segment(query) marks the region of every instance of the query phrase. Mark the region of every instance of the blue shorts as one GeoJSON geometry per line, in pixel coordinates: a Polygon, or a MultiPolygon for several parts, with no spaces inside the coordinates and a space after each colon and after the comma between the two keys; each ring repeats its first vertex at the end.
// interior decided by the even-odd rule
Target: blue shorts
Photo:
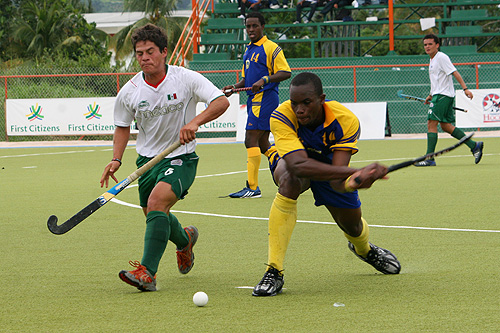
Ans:
{"type": "Polygon", "coordinates": [[[344,208],[355,209],[360,207],[361,203],[358,195],[358,191],[350,192],[343,193],[337,192],[331,187],[329,181],[310,181],[310,187],[312,192],[315,199],[315,205],[318,206],[326,205],[335,207],[340,208],[344,208]]]}
{"type": "MultiPolygon", "coordinates": [[[[315,205],[318,206],[326,205],[341,208],[355,209],[360,207],[361,203],[358,195],[358,191],[342,193],[333,190],[328,181],[310,181],[310,188],[315,199],[315,205]]],[[[279,161],[281,158],[278,154],[273,143],[269,149],[269,166],[273,180],[278,187],[280,185],[275,182],[274,173],[279,161]]]]}
{"type": "Polygon", "coordinates": [[[249,95],[247,101],[247,113],[248,117],[247,121],[246,130],[261,130],[270,131],[270,116],[273,111],[278,107],[279,103],[279,97],[276,91],[272,90],[265,90],[254,95],[249,95]],[[264,103],[261,101],[265,101],[264,103]]]}

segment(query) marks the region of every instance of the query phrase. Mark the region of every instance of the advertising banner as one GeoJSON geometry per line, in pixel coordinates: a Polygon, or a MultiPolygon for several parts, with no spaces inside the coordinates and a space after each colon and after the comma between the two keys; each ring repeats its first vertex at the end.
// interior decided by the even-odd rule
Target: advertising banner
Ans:
{"type": "MultiPolygon", "coordinates": [[[[6,110],[7,136],[76,135],[96,135],[113,134],[115,128],[113,120],[113,112],[115,97],[103,97],[99,98],[71,98],[49,99],[6,99],[6,110]]],[[[200,127],[199,132],[236,132],[236,126],[239,107],[239,96],[235,94],[230,97],[230,107],[221,117],[200,127]]],[[[206,109],[206,105],[202,103],[197,103],[197,115],[206,109]]],[[[138,133],[132,124],[131,133],[138,133]]]]}
{"type": "Polygon", "coordinates": [[[462,90],[456,90],[456,107],[465,109],[467,112],[456,111],[456,126],[460,128],[477,128],[500,127],[500,89],[470,89],[474,96],[472,100],[466,97],[462,90]]]}
{"type": "Polygon", "coordinates": [[[7,135],[11,136],[66,135],[80,135],[113,134],[115,127],[113,123],[113,113],[114,97],[106,98],[67,98],[55,99],[6,99],[7,115],[7,135]]]}

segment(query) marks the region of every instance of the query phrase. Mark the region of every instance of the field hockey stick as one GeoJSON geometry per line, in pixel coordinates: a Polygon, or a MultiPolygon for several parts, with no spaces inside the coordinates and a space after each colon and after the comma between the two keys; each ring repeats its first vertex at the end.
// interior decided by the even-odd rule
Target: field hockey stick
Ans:
{"type": "Polygon", "coordinates": [[[410,160],[389,166],[388,169],[388,173],[394,171],[413,165],[416,163],[423,161],[428,160],[446,153],[451,151],[462,145],[474,135],[474,133],[465,136],[458,141],[458,142],[451,146],[437,152],[427,154],[423,156],[410,160]]]}
{"type": "Polygon", "coordinates": [[[133,182],[172,152],[180,146],[180,142],[178,141],[168,147],[163,151],[148,162],[136,170],[126,178],[104,193],[64,223],[57,225],[58,219],[54,214],[50,216],[47,222],[48,229],[54,234],[60,235],[69,231],[117,195],[133,182]]]}
{"type": "MultiPolygon", "coordinates": [[[[407,98],[405,99],[420,101],[425,103],[426,100],[423,98],[418,97],[409,95],[405,95],[402,90],[399,90],[397,93],[399,98],[407,98]]],[[[456,107],[453,107],[454,110],[465,112],[468,112],[468,110],[456,107]]]]}
{"type": "Polygon", "coordinates": [[[250,87],[244,87],[242,88],[234,88],[225,90],[224,93],[233,93],[237,92],[246,91],[253,89],[250,87]]]}

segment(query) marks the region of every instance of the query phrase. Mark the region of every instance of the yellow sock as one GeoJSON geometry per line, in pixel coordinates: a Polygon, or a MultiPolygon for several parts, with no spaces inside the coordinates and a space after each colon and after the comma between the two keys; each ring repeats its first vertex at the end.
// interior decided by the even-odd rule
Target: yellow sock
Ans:
{"type": "Polygon", "coordinates": [[[284,259],[291,236],[296,223],[297,215],[297,200],[287,198],[279,193],[277,193],[270,210],[268,229],[269,233],[268,265],[272,266],[280,271],[283,270],[284,264],[284,259]]]}
{"type": "Polygon", "coordinates": [[[345,237],[354,245],[355,250],[357,254],[363,257],[366,257],[371,248],[370,248],[368,240],[369,238],[369,227],[365,219],[361,218],[363,226],[363,228],[361,233],[358,237],[354,237],[347,235],[349,234],[344,233],[345,237]]]}
{"type": "Polygon", "coordinates": [[[258,185],[258,175],[261,159],[261,153],[259,147],[251,147],[247,149],[247,176],[248,182],[250,189],[255,190],[258,185]]]}

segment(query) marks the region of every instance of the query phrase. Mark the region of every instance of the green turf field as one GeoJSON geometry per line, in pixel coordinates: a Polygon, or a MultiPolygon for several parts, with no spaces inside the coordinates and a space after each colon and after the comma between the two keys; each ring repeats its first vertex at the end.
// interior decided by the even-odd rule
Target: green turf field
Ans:
{"type": "MultiPolygon", "coordinates": [[[[484,138],[485,148],[482,163],[475,165],[471,154],[465,146],[437,159],[438,166],[429,168],[409,167],[390,174],[390,180],[377,182],[373,187],[360,193],[364,215],[371,227],[370,238],[373,243],[391,250],[402,262],[402,274],[395,276],[382,275],[355,257],[347,248],[347,241],[324,209],[314,207],[311,192],[304,193],[299,200],[299,219],[287,253],[284,293],[268,298],[252,298],[250,289],[262,278],[267,258],[267,215],[276,190],[263,159],[259,182],[264,197],[257,199],[218,198],[242,188],[245,180],[245,150],[242,144],[201,144],[197,150],[200,157],[198,177],[186,198],[173,208],[183,226],[193,224],[199,228],[200,237],[195,247],[196,261],[192,271],[183,277],[177,270],[174,245],[168,245],[158,273],[158,292],[142,293],[118,279],[118,271],[129,268],[128,260],[141,260],[145,219],[138,207],[137,188],[132,185],[117,196],[122,204],[110,202],[68,233],[57,237],[46,228],[47,217],[55,213],[63,222],[104,192],[99,183],[101,172],[111,157],[111,147],[87,147],[0,149],[0,169],[2,276],[0,319],[0,331],[71,331],[104,332],[127,330],[178,332],[255,332],[259,331],[356,332],[404,331],[417,332],[498,331],[500,327],[500,265],[500,230],[498,209],[500,150],[500,138],[484,138]],[[198,309],[191,300],[196,291],[205,291],[209,297],[209,305],[198,309]],[[335,307],[334,302],[346,305],[335,307]]],[[[377,160],[389,165],[424,154],[426,142],[418,139],[361,141],[359,153],[353,157],[353,166],[360,167],[377,160]]],[[[121,180],[134,170],[135,150],[133,146],[126,151],[124,163],[117,176],[121,180]]],[[[439,139],[438,150],[450,145],[456,140],[439,139]]]]}

